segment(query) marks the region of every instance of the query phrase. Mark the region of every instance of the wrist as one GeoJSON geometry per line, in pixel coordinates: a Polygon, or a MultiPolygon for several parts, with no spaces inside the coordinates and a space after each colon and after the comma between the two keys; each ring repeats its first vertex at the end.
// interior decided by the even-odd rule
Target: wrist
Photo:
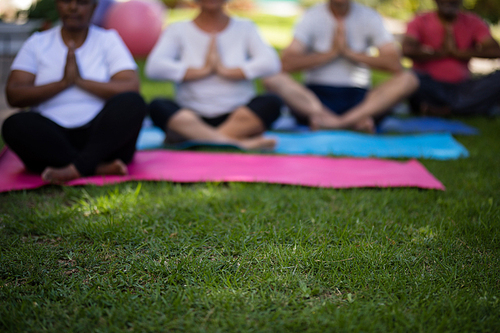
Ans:
{"type": "Polygon", "coordinates": [[[335,49],[331,49],[333,50],[329,50],[331,51],[327,53],[328,59],[329,61],[333,61],[334,60],[340,56],[340,54],[339,50],[335,49]]]}
{"type": "Polygon", "coordinates": [[[208,76],[214,73],[215,71],[215,66],[214,66],[210,64],[206,64],[202,69],[201,71],[201,75],[204,77],[208,76]]]}
{"type": "Polygon", "coordinates": [[[80,77],[76,77],[78,78],[75,78],[75,80],[74,84],[78,86],[81,86],[84,82],[85,80],[80,77]]]}
{"type": "Polygon", "coordinates": [[[346,48],[343,53],[343,56],[347,59],[352,61],[356,61],[356,54],[351,50],[347,48],[346,48]]]}
{"type": "Polygon", "coordinates": [[[73,82],[67,78],[64,77],[61,81],[59,81],[61,89],[62,90],[64,90],[72,86],[73,84],[73,82]]]}
{"type": "Polygon", "coordinates": [[[222,77],[227,77],[227,71],[225,67],[221,64],[219,64],[221,63],[217,64],[215,72],[217,72],[215,73],[222,77]]]}

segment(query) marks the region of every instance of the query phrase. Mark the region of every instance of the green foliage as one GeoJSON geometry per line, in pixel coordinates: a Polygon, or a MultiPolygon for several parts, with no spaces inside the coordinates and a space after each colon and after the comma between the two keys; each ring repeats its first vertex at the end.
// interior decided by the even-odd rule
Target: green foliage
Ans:
{"type": "MultiPolygon", "coordinates": [[[[434,0],[354,0],[371,7],[375,8],[385,15],[405,20],[411,19],[415,13],[434,9],[436,7],[434,0]]],[[[500,18],[500,1],[496,0],[464,0],[464,8],[476,13],[491,23],[494,24],[498,23],[500,18]]],[[[302,0],[301,3],[307,7],[319,2],[323,2],[325,0],[302,0]]]]}
{"type": "Polygon", "coordinates": [[[28,12],[28,17],[34,19],[42,19],[51,22],[55,22],[59,19],[58,14],[56,9],[55,0],[40,0],[31,6],[28,12]]]}
{"type": "MultiPolygon", "coordinates": [[[[387,15],[404,19],[409,19],[411,14],[422,11],[436,8],[434,0],[360,0],[359,2],[364,3],[380,10],[387,15]]],[[[496,0],[464,0],[463,3],[465,9],[474,12],[493,24],[497,23],[500,18],[500,1],[496,0]]]]}
{"type": "Polygon", "coordinates": [[[484,18],[491,23],[495,24],[499,22],[500,18],[500,1],[496,0],[467,0],[463,3],[465,7],[475,12],[484,18]]]}

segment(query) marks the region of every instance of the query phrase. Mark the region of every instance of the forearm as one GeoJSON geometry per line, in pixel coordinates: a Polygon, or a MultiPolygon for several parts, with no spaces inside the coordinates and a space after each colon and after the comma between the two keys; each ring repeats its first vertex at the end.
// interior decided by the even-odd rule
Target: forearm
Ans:
{"type": "Polygon", "coordinates": [[[475,58],[480,58],[493,59],[500,58],[500,48],[496,49],[479,49],[459,50],[455,51],[452,55],[455,59],[462,60],[466,61],[474,57],[475,58]]]}
{"type": "Polygon", "coordinates": [[[400,62],[399,57],[371,56],[364,53],[357,53],[349,50],[343,55],[348,59],[353,62],[361,63],[368,66],[372,69],[376,69],[393,73],[397,73],[401,71],[402,67],[400,62]]]}
{"type": "Polygon", "coordinates": [[[439,49],[435,49],[427,45],[423,45],[418,41],[411,37],[406,36],[402,44],[402,50],[403,56],[407,57],[415,61],[419,62],[423,62],[442,59],[447,56],[443,51],[439,49]]]}
{"type": "Polygon", "coordinates": [[[213,69],[208,66],[205,66],[201,68],[189,68],[187,69],[183,78],[182,81],[192,81],[201,79],[206,77],[212,74],[213,73],[213,69]]]}
{"type": "Polygon", "coordinates": [[[100,82],[82,79],[77,79],[76,85],[80,88],[88,92],[101,98],[106,100],[118,94],[131,91],[139,92],[139,80],[135,78],[134,79],[124,80],[114,80],[107,82],[100,82]]]}
{"type": "Polygon", "coordinates": [[[245,80],[246,78],[245,74],[244,73],[241,68],[236,67],[234,68],[228,68],[221,65],[218,65],[216,71],[218,75],[222,77],[227,79],[236,81],[241,80],[245,80]]]}
{"type": "Polygon", "coordinates": [[[407,48],[403,47],[403,55],[413,60],[418,62],[422,62],[434,60],[443,59],[445,56],[444,52],[430,48],[407,48]]]}
{"type": "Polygon", "coordinates": [[[338,53],[334,51],[330,51],[325,53],[317,53],[295,54],[290,54],[284,53],[282,57],[282,63],[283,71],[288,72],[294,72],[313,68],[321,66],[330,62],[334,60],[338,57],[338,53]]]}
{"type": "Polygon", "coordinates": [[[65,80],[59,81],[39,86],[11,83],[7,84],[6,91],[7,102],[12,106],[22,108],[37,105],[53,97],[70,86],[65,80]]]}

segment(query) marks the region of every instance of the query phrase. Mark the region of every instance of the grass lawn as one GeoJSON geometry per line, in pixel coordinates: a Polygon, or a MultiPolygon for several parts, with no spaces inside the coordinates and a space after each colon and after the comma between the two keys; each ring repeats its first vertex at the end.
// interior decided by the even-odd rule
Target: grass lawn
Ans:
{"type": "MultiPolygon", "coordinates": [[[[36,190],[0,194],[0,332],[46,331],[55,332],[178,331],[201,332],[232,331],[276,332],[315,331],[384,332],[499,331],[500,320],[500,119],[465,118],[466,123],[481,129],[481,136],[456,138],[469,149],[471,157],[454,161],[421,161],[447,188],[445,192],[413,189],[363,189],[337,190],[263,184],[225,183],[186,184],[138,182],[106,186],[65,187],[51,186],[36,190]]],[[[147,99],[164,93],[170,87],[143,79],[143,92],[147,99]]]]}
{"type": "Polygon", "coordinates": [[[363,189],[341,190],[258,184],[231,183],[183,184],[141,182],[99,187],[46,187],[38,190],[0,194],[0,331],[210,331],[425,331],[470,331],[493,332],[500,328],[500,203],[500,148],[499,119],[469,119],[468,123],[481,128],[481,136],[458,138],[470,150],[471,158],[454,161],[423,161],[427,168],[447,186],[446,192],[411,189],[363,189]]]}

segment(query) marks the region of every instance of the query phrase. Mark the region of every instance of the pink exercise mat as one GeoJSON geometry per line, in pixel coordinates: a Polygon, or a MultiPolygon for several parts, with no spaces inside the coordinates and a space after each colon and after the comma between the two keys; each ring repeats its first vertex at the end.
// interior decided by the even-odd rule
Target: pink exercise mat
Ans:
{"type": "MultiPolygon", "coordinates": [[[[158,150],[154,151],[138,151],[129,167],[129,176],[95,176],[78,179],[66,184],[70,186],[89,184],[101,185],[129,181],[166,181],[186,183],[197,182],[256,182],[330,188],[377,187],[413,187],[444,190],[444,186],[416,160],[405,162],[375,159],[319,157],[315,156],[294,156],[258,155],[231,153],[212,153],[158,150]]],[[[46,184],[39,175],[26,172],[22,163],[12,151],[5,149],[0,156],[0,192],[37,188],[46,184]]]]}

